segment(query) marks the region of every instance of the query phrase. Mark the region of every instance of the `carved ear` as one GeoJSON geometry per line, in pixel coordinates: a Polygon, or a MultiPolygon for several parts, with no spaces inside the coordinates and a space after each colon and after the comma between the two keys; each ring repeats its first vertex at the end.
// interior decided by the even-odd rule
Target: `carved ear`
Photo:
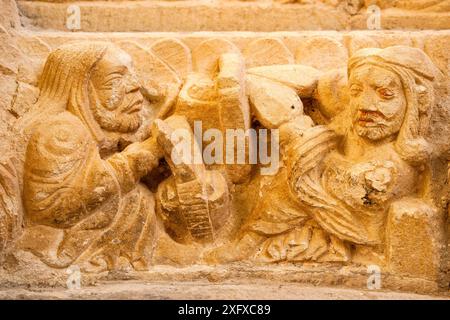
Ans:
{"type": "Polygon", "coordinates": [[[263,39],[258,39],[251,42],[248,45],[243,51],[244,56],[246,61],[246,68],[252,68],[262,66],[274,65],[289,64],[294,64],[294,58],[292,54],[282,41],[278,39],[270,38],[261,38],[263,39]]]}

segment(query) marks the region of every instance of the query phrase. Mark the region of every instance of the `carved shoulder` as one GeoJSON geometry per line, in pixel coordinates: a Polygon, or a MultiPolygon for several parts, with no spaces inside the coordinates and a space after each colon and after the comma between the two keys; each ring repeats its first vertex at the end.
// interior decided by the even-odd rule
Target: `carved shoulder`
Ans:
{"type": "Polygon", "coordinates": [[[59,226],[68,226],[77,221],[85,214],[83,209],[92,202],[89,196],[100,178],[108,176],[103,169],[96,169],[99,157],[96,144],[80,120],[67,113],[52,117],[35,128],[28,143],[25,160],[24,175],[24,203],[27,217],[36,222],[59,226]],[[97,180],[93,178],[91,172],[99,172],[97,180]]]}
{"type": "Polygon", "coordinates": [[[37,167],[41,172],[50,169],[56,174],[62,170],[64,171],[65,164],[84,157],[89,146],[95,143],[79,119],[68,113],[63,113],[38,124],[33,131],[27,146],[25,165],[25,172],[37,167]]]}

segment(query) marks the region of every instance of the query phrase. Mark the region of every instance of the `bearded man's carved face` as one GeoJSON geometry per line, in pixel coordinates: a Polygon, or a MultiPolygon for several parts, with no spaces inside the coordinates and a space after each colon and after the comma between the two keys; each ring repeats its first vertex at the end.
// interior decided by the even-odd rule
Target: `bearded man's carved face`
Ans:
{"type": "Polygon", "coordinates": [[[350,103],[353,113],[353,125],[355,130],[358,135],[364,138],[375,141],[381,140],[391,136],[399,132],[401,128],[405,115],[407,103],[401,80],[395,73],[377,66],[367,65],[358,68],[352,72],[349,79],[350,103]]]}
{"type": "Polygon", "coordinates": [[[115,48],[109,48],[105,54],[92,71],[89,87],[89,99],[91,109],[95,119],[103,130],[113,132],[128,133],[136,131],[140,127],[142,120],[140,113],[142,108],[143,98],[140,92],[140,87],[132,67],[132,60],[130,56],[122,50],[115,48]]]}

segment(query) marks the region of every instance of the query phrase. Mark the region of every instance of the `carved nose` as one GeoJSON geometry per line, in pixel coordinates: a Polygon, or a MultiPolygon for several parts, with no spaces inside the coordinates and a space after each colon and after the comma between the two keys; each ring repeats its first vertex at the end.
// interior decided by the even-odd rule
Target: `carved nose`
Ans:
{"type": "Polygon", "coordinates": [[[373,94],[365,94],[360,101],[360,103],[359,110],[364,111],[378,111],[377,101],[376,100],[373,94]]]}
{"type": "Polygon", "coordinates": [[[365,111],[370,111],[375,112],[373,111],[378,111],[378,109],[376,103],[370,102],[369,102],[365,104],[359,108],[360,110],[365,111]]]}

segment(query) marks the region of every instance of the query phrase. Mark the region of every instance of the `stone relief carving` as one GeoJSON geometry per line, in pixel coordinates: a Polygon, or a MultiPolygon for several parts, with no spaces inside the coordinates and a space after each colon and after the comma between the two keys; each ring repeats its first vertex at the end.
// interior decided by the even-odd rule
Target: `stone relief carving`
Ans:
{"type": "Polygon", "coordinates": [[[77,263],[85,271],[115,270],[129,264],[136,270],[147,270],[156,264],[221,264],[250,260],[256,263],[305,262],[382,265],[395,272],[413,277],[436,279],[445,240],[442,210],[429,195],[434,160],[443,156],[436,150],[428,132],[440,94],[438,90],[443,74],[422,50],[406,46],[360,49],[348,60],[347,69],[323,70],[294,62],[293,56],[280,40],[269,39],[250,44],[241,52],[233,42],[217,39],[205,40],[191,52],[181,41],[170,39],[157,42],[148,48],[129,41],[116,44],[91,41],[63,45],[49,54],[39,80],[39,99],[17,123],[19,159],[0,166],[1,243],[4,248],[28,252],[51,268],[64,268],[77,263]],[[217,129],[224,134],[229,129],[279,129],[281,166],[274,176],[261,176],[251,164],[180,164],[173,160],[178,142],[173,133],[180,128],[189,132],[193,153],[201,156],[203,150],[194,137],[195,121],[201,121],[205,129],[217,129]],[[240,213],[244,205],[236,201],[238,189],[249,194],[248,213],[240,213]],[[407,263],[412,249],[427,258],[419,263],[407,263]],[[311,108],[317,108],[322,117],[312,116],[311,108]],[[404,246],[409,236],[419,241],[404,246]],[[23,212],[11,209],[23,205],[23,212]]]}
{"type": "MultiPolygon", "coordinates": [[[[248,100],[245,95],[244,61],[237,47],[229,41],[217,39],[203,41],[192,53],[193,65],[193,72],[189,73],[180,91],[173,113],[177,115],[182,115],[186,117],[193,128],[195,121],[201,120],[203,130],[214,129],[220,130],[224,136],[227,129],[238,129],[247,130],[250,126],[250,118],[248,100]]],[[[232,182],[237,183],[247,179],[251,168],[247,165],[230,164],[223,167],[232,182]]]]}
{"type": "Polygon", "coordinates": [[[132,144],[121,152],[117,152],[117,146],[122,135],[133,134],[142,123],[139,113],[143,102],[137,79],[133,72],[130,55],[112,45],[94,42],[62,46],[50,54],[47,60],[39,82],[40,96],[32,111],[23,118],[22,128],[28,140],[24,157],[23,188],[23,200],[25,211],[25,230],[18,243],[19,248],[32,252],[51,267],[66,267],[77,261],[85,261],[95,266],[113,268],[121,258],[126,258],[136,267],[145,268],[154,231],[154,196],[139,184],[140,178],[157,165],[162,152],[153,138],[132,144]]]}
{"type": "MultiPolygon", "coordinates": [[[[313,126],[310,119],[302,117],[287,121],[280,126],[282,150],[286,167],[275,177],[264,182],[264,192],[241,236],[240,245],[268,261],[302,261],[306,260],[323,261],[349,261],[353,255],[367,261],[369,250],[374,257],[382,258],[385,249],[382,245],[390,237],[385,232],[388,214],[394,215],[397,207],[417,206],[417,202],[408,198],[420,198],[421,188],[425,188],[419,176],[429,169],[431,148],[425,138],[435,100],[433,82],[440,73],[427,56],[418,49],[398,46],[385,49],[365,49],[357,53],[350,59],[348,68],[350,97],[345,119],[339,118],[327,126],[313,126]]],[[[423,206],[423,210],[435,210],[428,204],[423,206]]],[[[230,256],[230,249],[225,249],[226,256],[230,256]]],[[[323,101],[324,106],[330,101],[323,101]]]]}
{"type": "MultiPolygon", "coordinates": [[[[138,269],[146,268],[155,235],[155,204],[153,194],[138,181],[157,166],[160,158],[171,151],[170,136],[166,137],[169,125],[161,123],[155,127],[153,137],[128,145],[122,152],[117,152],[122,136],[132,134],[138,130],[141,124],[141,110],[143,100],[130,56],[114,45],[92,42],[63,46],[49,55],[40,80],[40,96],[32,112],[25,117],[20,125],[28,140],[25,153],[23,180],[23,201],[25,209],[25,230],[18,243],[19,248],[32,252],[51,267],[64,268],[75,262],[87,264],[86,270],[107,268],[112,270],[125,259],[138,269]]],[[[184,213],[198,203],[192,200],[190,191],[197,193],[206,188],[200,179],[207,175],[213,180],[207,186],[213,189],[218,182],[226,194],[227,188],[219,177],[206,171],[199,177],[195,176],[198,172],[192,168],[192,177],[187,174],[190,168],[172,166],[174,177],[179,180],[178,192],[180,210],[184,213]],[[183,198],[183,186],[188,194],[183,198]]],[[[202,228],[188,226],[193,236],[203,237],[202,228]]],[[[207,200],[203,205],[205,218],[209,219],[210,210],[207,200]]],[[[167,119],[181,125],[183,120],[167,119]]]]}

